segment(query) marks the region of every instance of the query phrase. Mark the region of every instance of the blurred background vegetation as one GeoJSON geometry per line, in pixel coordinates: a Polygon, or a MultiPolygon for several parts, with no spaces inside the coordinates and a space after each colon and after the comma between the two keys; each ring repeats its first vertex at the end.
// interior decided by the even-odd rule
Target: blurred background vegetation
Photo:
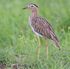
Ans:
{"type": "MultiPolygon", "coordinates": [[[[0,0],[0,63],[4,63],[8,65],[8,66],[15,63],[22,64],[24,64],[26,68],[31,69],[70,69],[70,0],[0,0]],[[36,38],[35,38],[33,33],[28,23],[28,17],[30,14],[31,13],[27,10],[23,10],[22,8],[27,4],[29,3],[34,3],[38,5],[39,5],[39,15],[44,17],[50,22],[54,29],[56,33],[56,34],[59,38],[61,46],[61,50],[60,51],[56,48],[54,46],[52,42],[50,44],[50,40],[48,41],[49,49],[49,57],[47,61],[45,49],[46,48],[45,43],[46,42],[42,39],[41,38],[42,45],[40,54],[40,58],[38,60],[36,54],[36,50],[38,46],[38,44],[36,38]]],[[[24,69],[23,67],[20,69],[24,69]]]]}

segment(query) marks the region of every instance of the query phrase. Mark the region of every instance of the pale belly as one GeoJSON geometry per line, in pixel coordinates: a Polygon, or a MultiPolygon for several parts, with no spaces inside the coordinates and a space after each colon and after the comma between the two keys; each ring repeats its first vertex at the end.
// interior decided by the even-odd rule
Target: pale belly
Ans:
{"type": "Polygon", "coordinates": [[[42,37],[42,35],[41,35],[35,31],[31,24],[31,20],[29,16],[29,24],[33,32],[38,36],[42,37]]]}

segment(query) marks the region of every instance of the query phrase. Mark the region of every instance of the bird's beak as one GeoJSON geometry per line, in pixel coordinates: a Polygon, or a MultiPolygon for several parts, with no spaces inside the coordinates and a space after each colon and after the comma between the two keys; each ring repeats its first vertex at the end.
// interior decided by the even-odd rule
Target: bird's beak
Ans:
{"type": "Polygon", "coordinates": [[[27,9],[29,7],[25,7],[22,9],[27,9]]]}

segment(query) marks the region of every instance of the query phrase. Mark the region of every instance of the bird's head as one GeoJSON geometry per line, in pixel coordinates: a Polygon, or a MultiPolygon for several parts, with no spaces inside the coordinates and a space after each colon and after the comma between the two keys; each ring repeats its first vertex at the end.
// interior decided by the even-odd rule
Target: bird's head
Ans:
{"type": "Polygon", "coordinates": [[[37,8],[39,7],[35,4],[31,3],[29,4],[25,7],[22,9],[28,9],[32,11],[39,9],[37,8]]]}

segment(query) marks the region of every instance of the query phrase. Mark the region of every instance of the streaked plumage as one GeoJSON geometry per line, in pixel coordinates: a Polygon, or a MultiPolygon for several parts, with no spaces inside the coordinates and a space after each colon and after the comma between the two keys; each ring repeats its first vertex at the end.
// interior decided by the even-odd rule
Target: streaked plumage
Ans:
{"type": "Polygon", "coordinates": [[[47,38],[52,40],[60,50],[59,41],[57,37],[54,32],[53,28],[52,27],[46,19],[42,17],[38,16],[37,9],[38,11],[38,6],[35,4],[31,3],[27,5],[24,9],[29,9],[32,13],[32,14],[29,18],[30,25],[34,33],[38,36],[40,36],[46,39],[47,39],[47,38]]]}
{"type": "Polygon", "coordinates": [[[43,37],[47,39],[48,38],[54,41],[57,47],[59,47],[59,41],[54,32],[52,27],[48,22],[47,20],[41,17],[37,16],[29,19],[31,19],[31,20],[30,24],[31,22],[30,26],[31,25],[33,29],[33,33],[34,31],[35,33],[36,34],[43,37]]]}

